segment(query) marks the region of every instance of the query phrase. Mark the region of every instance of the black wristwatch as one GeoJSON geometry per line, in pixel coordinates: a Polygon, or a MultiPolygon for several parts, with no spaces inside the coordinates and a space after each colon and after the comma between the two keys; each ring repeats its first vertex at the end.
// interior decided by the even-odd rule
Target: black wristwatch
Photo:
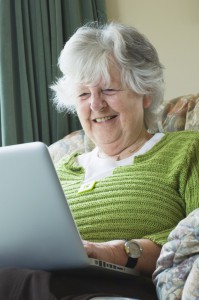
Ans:
{"type": "Polygon", "coordinates": [[[143,251],[143,250],[140,246],[138,242],[134,240],[130,240],[125,242],[124,247],[125,251],[128,256],[128,260],[126,266],[126,267],[133,268],[136,266],[138,259],[141,255],[143,251]]]}

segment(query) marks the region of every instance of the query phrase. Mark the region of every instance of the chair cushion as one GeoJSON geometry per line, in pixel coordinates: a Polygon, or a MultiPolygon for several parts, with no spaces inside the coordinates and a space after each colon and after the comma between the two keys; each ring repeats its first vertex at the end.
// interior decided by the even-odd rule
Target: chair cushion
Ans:
{"type": "Polygon", "coordinates": [[[77,151],[81,153],[90,151],[94,148],[94,144],[92,142],[85,134],[83,130],[84,129],[82,129],[73,132],[65,136],[65,137],[49,146],[49,151],[52,159],[54,163],[57,163],[65,154],[70,155],[72,152],[77,151]]]}
{"type": "Polygon", "coordinates": [[[199,130],[199,94],[195,94],[197,95],[190,95],[178,97],[169,101],[165,102],[164,103],[161,109],[161,117],[158,126],[160,132],[174,131],[187,130],[199,130]]]}

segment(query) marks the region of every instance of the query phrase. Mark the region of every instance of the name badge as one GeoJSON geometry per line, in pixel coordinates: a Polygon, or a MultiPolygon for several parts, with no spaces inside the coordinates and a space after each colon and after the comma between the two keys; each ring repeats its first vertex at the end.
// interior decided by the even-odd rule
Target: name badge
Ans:
{"type": "Polygon", "coordinates": [[[94,181],[92,181],[88,183],[82,184],[79,189],[78,192],[78,194],[80,194],[91,191],[92,190],[93,190],[96,184],[96,183],[95,179],[94,181]]]}

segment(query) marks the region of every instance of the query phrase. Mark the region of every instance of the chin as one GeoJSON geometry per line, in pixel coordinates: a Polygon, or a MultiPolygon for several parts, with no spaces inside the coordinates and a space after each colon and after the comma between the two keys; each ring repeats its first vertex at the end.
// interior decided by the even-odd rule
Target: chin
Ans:
{"type": "Polygon", "coordinates": [[[106,146],[116,143],[114,142],[117,142],[118,138],[115,137],[115,139],[113,135],[111,136],[112,135],[107,135],[107,136],[104,134],[102,133],[91,137],[92,141],[96,144],[95,145],[102,147],[103,146],[107,147],[106,146]]]}

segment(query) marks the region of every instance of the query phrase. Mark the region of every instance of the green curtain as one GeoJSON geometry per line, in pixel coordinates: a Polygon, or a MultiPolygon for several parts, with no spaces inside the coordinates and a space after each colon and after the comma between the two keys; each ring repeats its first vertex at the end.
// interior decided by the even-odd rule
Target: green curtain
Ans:
{"type": "Polygon", "coordinates": [[[89,21],[98,21],[102,23],[106,21],[106,17],[104,0],[14,0],[0,0],[0,145],[2,146],[27,142],[38,141],[42,141],[48,145],[56,141],[72,131],[81,128],[77,117],[72,116],[65,113],[58,113],[50,100],[52,96],[49,86],[59,75],[57,64],[58,57],[64,44],[76,29],[83,24],[89,21]]]}

